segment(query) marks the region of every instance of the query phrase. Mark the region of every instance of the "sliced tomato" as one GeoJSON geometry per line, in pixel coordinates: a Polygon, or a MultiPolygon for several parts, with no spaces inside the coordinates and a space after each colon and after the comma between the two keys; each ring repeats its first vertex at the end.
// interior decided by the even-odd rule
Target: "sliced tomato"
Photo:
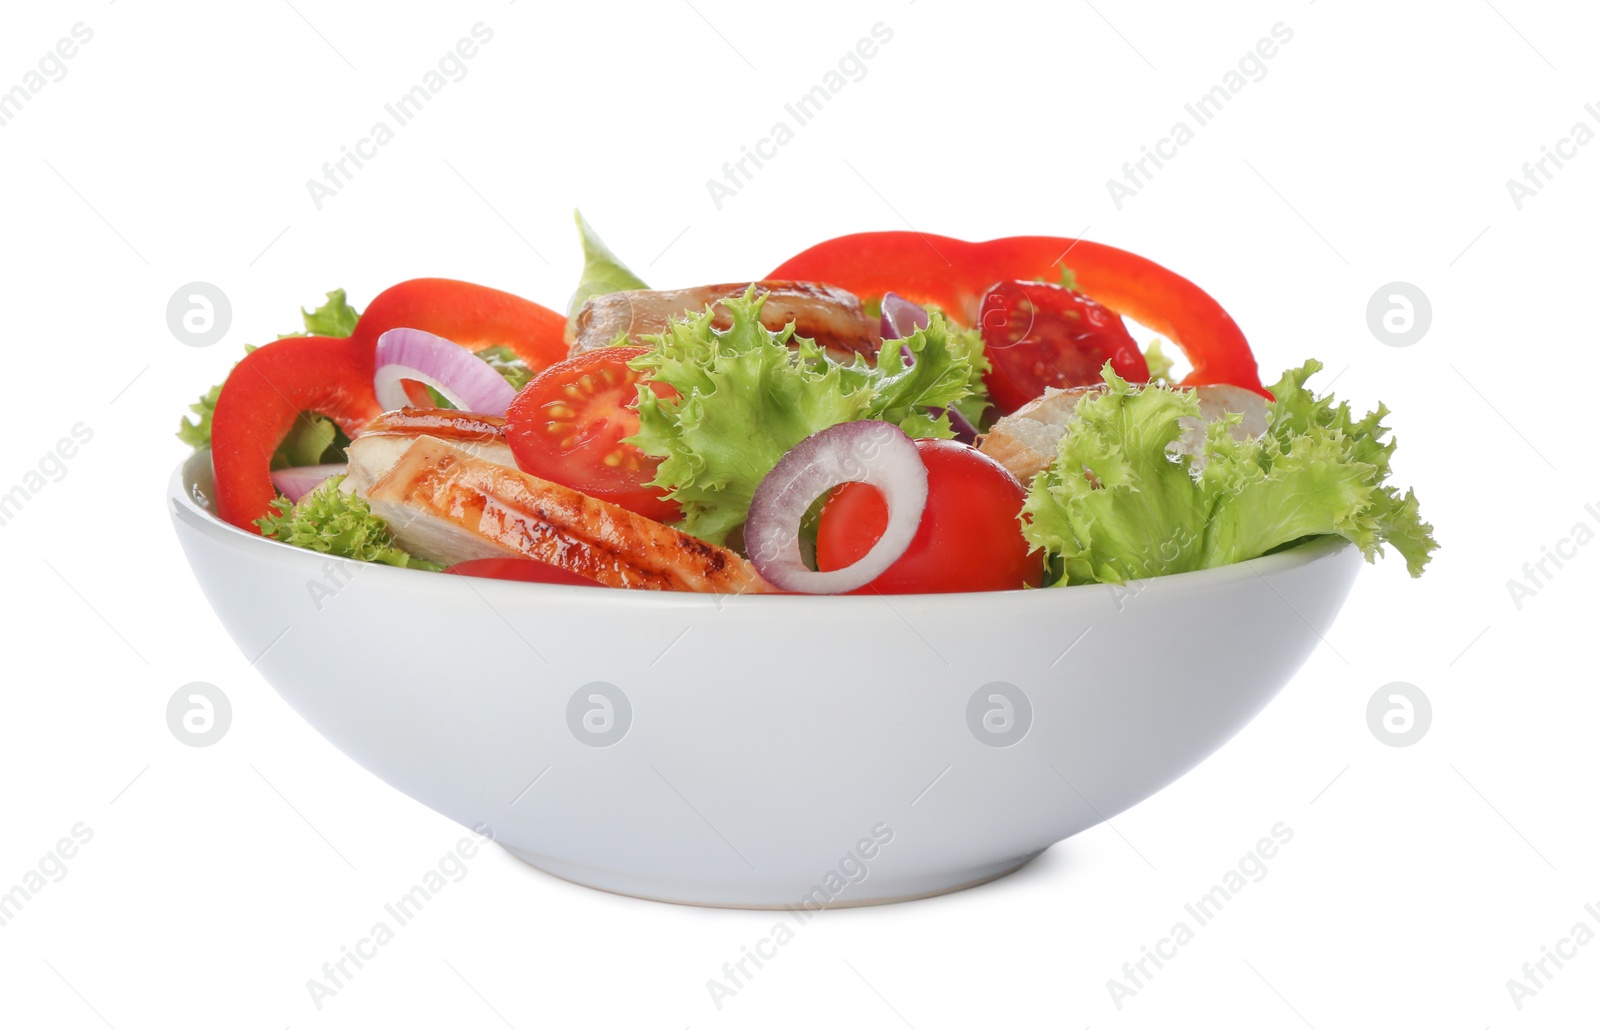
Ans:
{"type": "Polygon", "coordinates": [[[1108,308],[1172,340],[1183,351],[1193,368],[1184,385],[1233,384],[1265,395],[1250,347],[1237,325],[1217,301],[1193,283],[1150,260],[1122,250],[1084,240],[1044,236],[1012,237],[977,243],[913,232],[899,231],[852,234],[825,241],[787,260],[771,272],[767,278],[809,280],[831,284],[869,298],[892,291],[919,303],[936,305],[962,325],[975,325],[981,296],[994,284],[1006,280],[1057,280],[1062,264],[1073,269],[1082,292],[1108,308]]]}
{"type": "Polygon", "coordinates": [[[1046,387],[1064,388],[1099,383],[1104,364],[1109,360],[1116,374],[1132,382],[1149,381],[1147,362],[1118,315],[1084,295],[1054,284],[1011,280],[996,284],[985,293],[979,307],[979,326],[986,356],[993,366],[984,380],[996,405],[1007,415],[1043,393],[1046,387]]]}
{"type": "MultiPolygon", "coordinates": [[[[914,441],[928,473],[928,496],[922,520],[906,552],[879,577],[854,593],[937,593],[1019,589],[1026,585],[1039,586],[1043,575],[1043,552],[1031,552],[1021,533],[1019,514],[1025,499],[1024,487],[1002,465],[972,447],[955,441],[920,439],[914,441]]],[[[887,511],[881,495],[873,486],[852,482],[832,492],[820,514],[816,550],[819,571],[842,569],[863,558],[882,535],[887,523],[887,511]]]]}
{"type": "Polygon", "coordinates": [[[380,293],[360,316],[352,338],[374,347],[380,334],[394,328],[415,328],[441,336],[475,352],[497,346],[510,347],[535,373],[567,357],[566,318],[547,308],[510,293],[466,282],[436,278],[424,278],[404,281],[380,293]]]}
{"type": "MultiPolygon", "coordinates": [[[[628,362],[646,351],[644,347],[606,347],[562,361],[541,372],[515,397],[506,414],[508,442],[519,468],[528,473],[614,503],[655,521],[670,522],[681,516],[678,504],[665,498],[662,490],[648,485],[660,463],[624,440],[640,430],[637,409],[638,388],[645,375],[628,367],[628,362]]],[[[652,385],[658,395],[667,398],[678,396],[675,391],[661,383],[652,385]]]]}
{"type": "Polygon", "coordinates": [[[533,559],[525,558],[483,558],[459,562],[443,570],[448,574],[518,581],[598,587],[602,584],[563,568],[533,559]]]}

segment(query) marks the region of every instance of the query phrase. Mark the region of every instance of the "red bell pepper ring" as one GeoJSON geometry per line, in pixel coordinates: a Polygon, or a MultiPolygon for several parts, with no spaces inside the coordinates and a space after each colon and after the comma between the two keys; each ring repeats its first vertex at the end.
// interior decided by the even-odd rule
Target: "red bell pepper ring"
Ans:
{"type": "Polygon", "coordinates": [[[475,352],[497,346],[507,346],[536,373],[567,357],[566,316],[515,295],[467,282],[432,277],[404,281],[380,293],[362,313],[352,337],[372,349],[383,332],[396,328],[416,328],[447,339],[475,352]]]}
{"type": "Polygon", "coordinates": [[[1238,325],[1212,297],[1188,280],[1147,259],[1110,246],[1070,238],[1039,236],[1012,237],[977,243],[907,231],[850,234],[825,241],[785,261],[765,278],[818,281],[831,284],[869,298],[892,291],[920,303],[936,305],[954,319],[974,325],[980,297],[989,287],[1002,280],[1056,280],[1063,263],[1074,271],[1080,291],[1103,305],[1174,341],[1193,366],[1183,385],[1232,384],[1270,397],[1260,381],[1254,356],[1238,325]]]}
{"type": "Polygon", "coordinates": [[[246,531],[260,533],[254,521],[267,514],[276,492],[270,477],[271,458],[302,412],[312,411],[332,419],[352,438],[382,411],[374,392],[375,348],[371,343],[357,338],[293,337],[276,340],[248,354],[231,372],[219,395],[213,416],[211,442],[217,512],[222,519],[246,531]]]}

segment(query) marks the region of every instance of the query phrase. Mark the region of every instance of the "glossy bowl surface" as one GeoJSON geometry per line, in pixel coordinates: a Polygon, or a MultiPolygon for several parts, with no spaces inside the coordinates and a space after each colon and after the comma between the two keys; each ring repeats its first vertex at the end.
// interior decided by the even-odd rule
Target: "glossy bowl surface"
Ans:
{"type": "Polygon", "coordinates": [[[209,455],[202,451],[173,474],[168,501],[182,548],[222,624],[268,682],[333,745],[393,786],[464,826],[480,828],[528,863],[568,880],[627,895],[701,905],[814,908],[903,900],[972,886],[1014,870],[1052,844],[1117,814],[1171,783],[1231,738],[1285,685],[1329,628],[1362,562],[1352,546],[1326,539],[1235,566],[1112,586],[998,593],[875,597],[731,596],[655,593],[472,579],[337,560],[263,539],[222,523],[208,511],[209,455]]]}

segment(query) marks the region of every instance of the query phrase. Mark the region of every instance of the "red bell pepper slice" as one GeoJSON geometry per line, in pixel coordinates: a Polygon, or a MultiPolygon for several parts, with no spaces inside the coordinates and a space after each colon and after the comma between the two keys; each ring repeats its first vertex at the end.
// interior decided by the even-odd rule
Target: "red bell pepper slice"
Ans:
{"type": "Polygon", "coordinates": [[[353,437],[382,410],[374,391],[374,345],[356,338],[292,337],[275,341],[248,354],[230,373],[219,395],[213,416],[211,442],[217,512],[222,519],[249,532],[260,532],[254,521],[267,514],[276,493],[270,478],[271,458],[302,412],[309,411],[327,416],[353,437]]]}
{"type": "Polygon", "coordinates": [[[1252,351],[1235,322],[1215,300],[1188,280],[1147,259],[1113,247],[1077,239],[1042,236],[1013,237],[977,243],[907,231],[851,234],[825,241],[789,259],[768,274],[767,278],[821,281],[869,298],[892,291],[920,303],[937,305],[951,317],[970,326],[976,319],[979,299],[990,286],[1002,280],[1056,279],[1062,263],[1074,271],[1080,291],[1103,305],[1173,340],[1193,366],[1183,385],[1232,384],[1271,397],[1262,387],[1252,351]]]}
{"type": "Polygon", "coordinates": [[[378,294],[362,314],[352,337],[372,349],[382,333],[394,328],[415,328],[441,336],[475,352],[496,346],[510,347],[535,373],[567,357],[566,318],[558,313],[513,294],[466,282],[437,278],[424,278],[404,281],[378,294]]]}

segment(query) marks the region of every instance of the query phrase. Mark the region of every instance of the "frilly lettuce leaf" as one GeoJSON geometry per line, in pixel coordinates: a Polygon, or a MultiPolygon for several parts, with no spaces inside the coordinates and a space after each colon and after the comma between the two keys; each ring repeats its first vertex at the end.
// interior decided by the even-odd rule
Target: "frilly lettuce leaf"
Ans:
{"type": "Polygon", "coordinates": [[[647,454],[663,459],[652,484],[664,488],[683,508],[682,530],[720,545],[743,523],[755,489],[784,453],[813,433],[839,423],[869,418],[894,422],[911,436],[951,437],[947,416],[931,417],[926,408],[947,406],[969,395],[970,360],[950,343],[948,327],[942,318],[902,342],[916,359],[908,365],[897,346],[882,347],[875,364],[859,357],[848,366],[827,357],[814,342],[794,335],[792,324],[775,334],[760,323],[761,299],[752,287],[744,296],[722,302],[732,317],[728,330],[713,329],[711,309],[674,323],[663,334],[644,339],[650,349],[630,364],[677,391],[677,398],[662,399],[646,384],[639,389],[640,431],[630,439],[647,454]]]}
{"type": "Polygon", "coordinates": [[[1179,419],[1199,417],[1194,392],[1160,385],[1133,386],[1105,368],[1106,391],[1080,401],[1075,421],[1060,442],[1057,460],[1034,480],[1024,507],[1024,536],[1063,571],[1059,583],[1114,582],[1213,567],[1257,557],[1308,537],[1333,534],[1353,541],[1371,562],[1387,543],[1403,556],[1412,575],[1420,575],[1436,546],[1430,525],[1421,521],[1415,496],[1386,485],[1394,443],[1386,440],[1385,407],[1356,420],[1346,404],[1312,394],[1303,385],[1322,365],[1310,360],[1273,385],[1266,433],[1242,442],[1231,437],[1228,420],[1208,425],[1202,463],[1169,448],[1184,431],[1179,419]]]}
{"type": "MultiPolygon", "coordinates": [[[[196,450],[209,446],[211,441],[213,415],[223,384],[219,383],[199,397],[197,401],[188,406],[195,417],[192,421],[189,417],[181,417],[179,430],[175,434],[180,441],[196,450]]],[[[248,354],[257,348],[247,344],[244,352],[248,354]]]]}
{"type": "Polygon", "coordinates": [[[365,499],[338,489],[344,476],[334,476],[296,503],[280,496],[272,502],[273,512],[255,521],[263,535],[296,546],[345,558],[403,567],[437,571],[443,568],[442,564],[417,558],[396,545],[385,521],[374,513],[365,499]]]}
{"type": "Polygon", "coordinates": [[[973,426],[983,430],[992,405],[984,378],[992,369],[992,364],[986,356],[980,332],[975,329],[949,326],[949,342],[952,349],[966,357],[969,365],[967,396],[956,401],[950,406],[958,412],[973,426]]]}
{"type": "Polygon", "coordinates": [[[196,417],[192,419],[186,416],[180,419],[180,427],[175,435],[183,443],[196,450],[209,446],[211,437],[212,418],[223,384],[217,384],[200,397],[197,401],[189,405],[189,410],[196,417]]]}
{"type": "Polygon", "coordinates": [[[1077,417],[1060,441],[1057,459],[1033,480],[1024,509],[1024,537],[1064,565],[1063,583],[1114,582],[1203,568],[1203,542],[1212,504],[1194,479],[1188,456],[1169,457],[1168,449],[1185,431],[1179,419],[1199,419],[1199,404],[1194,392],[1139,388],[1114,375],[1107,366],[1104,375],[1109,388],[1105,394],[1086,398],[1075,407],[1077,417]]]}
{"type": "Polygon", "coordinates": [[[346,293],[342,288],[326,293],[326,302],[313,311],[301,310],[303,331],[285,334],[279,338],[308,335],[341,338],[352,336],[359,318],[359,312],[347,302],[346,293]]]}

